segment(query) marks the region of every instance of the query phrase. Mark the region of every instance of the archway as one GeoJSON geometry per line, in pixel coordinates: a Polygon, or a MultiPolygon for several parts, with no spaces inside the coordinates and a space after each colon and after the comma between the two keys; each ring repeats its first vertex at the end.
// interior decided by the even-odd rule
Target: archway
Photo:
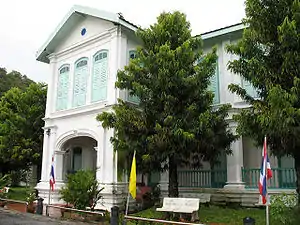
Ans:
{"type": "Polygon", "coordinates": [[[67,175],[75,173],[80,170],[91,170],[96,172],[97,157],[97,153],[95,149],[97,145],[97,141],[91,137],[85,136],[78,136],[67,140],[61,147],[61,151],[64,152],[63,157],[63,169],[62,167],[63,180],[66,180],[67,175]]]}

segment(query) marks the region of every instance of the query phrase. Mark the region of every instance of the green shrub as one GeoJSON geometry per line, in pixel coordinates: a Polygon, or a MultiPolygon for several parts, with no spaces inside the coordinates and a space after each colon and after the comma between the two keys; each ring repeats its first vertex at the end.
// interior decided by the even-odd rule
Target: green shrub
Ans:
{"type": "Polygon", "coordinates": [[[11,184],[13,186],[19,186],[20,182],[23,182],[27,184],[29,180],[29,174],[28,170],[20,170],[16,171],[12,171],[10,172],[11,184]]]}
{"type": "Polygon", "coordinates": [[[98,200],[102,197],[100,193],[103,189],[99,189],[99,185],[95,177],[95,173],[91,171],[87,170],[87,171],[82,170],[72,174],[68,175],[67,180],[66,186],[60,190],[61,198],[66,202],[73,205],[77,209],[86,209],[86,207],[91,207],[92,211],[93,210],[98,200]]]}
{"type": "Polygon", "coordinates": [[[284,194],[276,195],[272,195],[271,199],[270,212],[270,216],[274,222],[275,220],[276,224],[289,225],[299,224],[300,223],[295,223],[297,219],[297,216],[299,219],[298,213],[299,211],[297,205],[297,196],[296,194],[290,195],[283,193],[284,194]]]}

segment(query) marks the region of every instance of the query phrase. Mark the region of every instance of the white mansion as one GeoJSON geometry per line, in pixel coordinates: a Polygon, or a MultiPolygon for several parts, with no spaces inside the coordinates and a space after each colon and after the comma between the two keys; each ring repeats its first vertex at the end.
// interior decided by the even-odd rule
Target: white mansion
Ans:
{"type": "MultiPolygon", "coordinates": [[[[121,14],[108,13],[100,10],[81,6],[74,6],[58,26],[37,54],[37,60],[48,64],[51,71],[51,78],[48,86],[47,103],[45,117],[44,138],[42,168],[42,176],[37,188],[47,204],[49,185],[49,177],[52,154],[54,159],[56,181],[55,190],[52,196],[51,203],[60,203],[58,190],[64,185],[66,174],[82,169],[95,169],[97,179],[105,188],[103,192],[104,198],[102,204],[108,210],[112,205],[121,204],[126,193],[126,183],[118,181],[117,170],[117,157],[110,142],[113,133],[112,129],[107,130],[102,128],[101,124],[96,120],[96,116],[103,111],[111,111],[118,98],[135,103],[136,99],[130,97],[127,92],[116,89],[115,85],[117,71],[127,65],[130,58],[135,57],[135,50],[140,41],[135,37],[136,26],[123,18],[121,14]]],[[[243,136],[232,145],[233,154],[222,158],[222,162],[217,168],[211,169],[208,163],[200,170],[181,169],[178,173],[181,193],[212,192],[212,201],[226,201],[234,199],[246,204],[251,204],[258,201],[257,185],[259,177],[259,169],[261,161],[261,148],[257,149],[249,138],[243,136]]],[[[225,46],[230,43],[235,42],[240,38],[245,27],[241,24],[238,24],[205,33],[201,35],[204,42],[205,51],[209,51],[213,46],[217,46],[218,62],[218,68],[215,75],[211,81],[211,90],[215,92],[214,104],[232,103],[232,113],[236,113],[240,109],[248,106],[237,96],[228,91],[227,86],[231,83],[237,83],[241,85],[250,93],[255,95],[253,88],[239,77],[227,70],[227,62],[235,57],[225,52],[225,46]]],[[[295,185],[295,173],[292,165],[294,160],[287,158],[277,159],[272,156],[271,165],[275,175],[269,187],[276,191],[283,188],[293,190],[295,185]]],[[[159,182],[163,192],[167,187],[167,173],[148,175],[148,183],[159,182]]],[[[230,122],[230,126],[234,130],[236,126],[235,122],[230,122]]]]}

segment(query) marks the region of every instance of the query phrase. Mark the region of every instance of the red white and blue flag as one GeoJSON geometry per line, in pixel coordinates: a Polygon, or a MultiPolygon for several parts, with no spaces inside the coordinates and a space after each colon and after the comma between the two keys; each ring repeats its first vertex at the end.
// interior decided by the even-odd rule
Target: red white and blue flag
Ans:
{"type": "Polygon", "coordinates": [[[265,136],[264,141],[262,153],[262,162],[260,172],[259,190],[260,194],[262,197],[262,203],[265,204],[266,204],[267,200],[267,180],[271,178],[272,178],[272,172],[269,159],[267,152],[267,139],[265,136]]]}
{"type": "Polygon", "coordinates": [[[52,155],[52,160],[50,174],[50,187],[53,192],[54,189],[55,180],[54,171],[54,158],[52,155]]]}

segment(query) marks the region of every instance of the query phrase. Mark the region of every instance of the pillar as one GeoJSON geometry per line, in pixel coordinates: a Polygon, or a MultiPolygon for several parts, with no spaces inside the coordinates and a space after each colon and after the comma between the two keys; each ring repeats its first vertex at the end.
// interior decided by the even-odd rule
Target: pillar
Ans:
{"type": "MultiPolygon", "coordinates": [[[[224,187],[224,188],[235,189],[244,189],[245,186],[242,180],[242,176],[243,158],[243,146],[242,137],[239,137],[236,141],[232,143],[231,147],[232,151],[232,155],[227,155],[227,183],[224,187]]],[[[233,133],[236,133],[236,125],[231,127],[233,133]]]]}
{"type": "Polygon", "coordinates": [[[41,182],[46,181],[48,179],[47,174],[47,169],[46,165],[48,165],[48,154],[47,154],[49,150],[48,151],[49,147],[48,148],[49,144],[49,141],[50,137],[47,133],[47,129],[44,129],[44,136],[43,147],[42,164],[41,178],[41,182]]]}
{"type": "Polygon", "coordinates": [[[54,159],[55,169],[56,183],[62,183],[63,181],[63,176],[64,166],[65,166],[63,162],[64,161],[63,159],[65,152],[66,151],[61,151],[57,150],[59,151],[55,151],[55,155],[54,159]]]}
{"type": "MultiPolygon", "coordinates": [[[[166,171],[161,172],[160,177],[160,189],[162,197],[164,196],[168,196],[168,192],[169,178],[169,174],[168,170],[164,170],[166,171]]],[[[168,161],[165,162],[161,164],[162,168],[165,167],[166,164],[168,164],[168,161]]]]}
{"type": "Polygon", "coordinates": [[[103,159],[102,154],[102,148],[98,147],[94,147],[95,151],[96,149],[97,154],[96,169],[96,178],[98,182],[101,182],[103,180],[102,171],[102,163],[101,159],[103,159]]]}

